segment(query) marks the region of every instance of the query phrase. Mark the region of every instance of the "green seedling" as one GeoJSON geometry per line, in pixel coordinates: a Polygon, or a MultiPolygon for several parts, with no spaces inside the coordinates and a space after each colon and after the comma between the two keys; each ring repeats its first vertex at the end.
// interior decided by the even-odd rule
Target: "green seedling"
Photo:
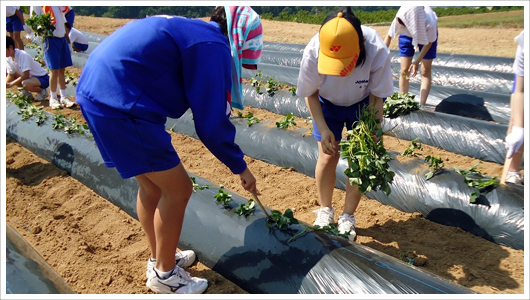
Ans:
{"type": "Polygon", "coordinates": [[[396,118],[400,116],[404,116],[410,114],[411,112],[419,110],[419,105],[414,99],[415,95],[408,93],[401,93],[395,92],[392,96],[386,99],[383,107],[384,117],[391,118],[396,118]]]}
{"type": "Polygon", "coordinates": [[[48,37],[53,36],[53,32],[56,28],[51,21],[50,13],[39,15],[33,15],[24,22],[32,29],[34,35],[38,37],[44,38],[48,37]]]}
{"type": "Polygon", "coordinates": [[[232,197],[228,192],[229,191],[224,191],[221,189],[219,189],[219,191],[215,196],[216,201],[221,203],[224,206],[222,207],[228,208],[230,207],[229,202],[230,202],[232,197]]]}
{"type": "Polygon", "coordinates": [[[288,89],[294,97],[296,95],[297,87],[295,86],[293,86],[288,89]]]}
{"type": "Polygon", "coordinates": [[[409,156],[416,157],[422,155],[419,153],[415,152],[415,150],[419,150],[422,151],[423,149],[422,144],[418,142],[420,138],[416,138],[410,142],[408,146],[403,152],[401,155],[404,156],[409,156]]]}
{"type": "Polygon", "coordinates": [[[246,217],[248,216],[255,211],[255,204],[254,200],[250,199],[249,199],[247,203],[243,203],[236,209],[235,213],[246,217]]]}
{"type": "Polygon", "coordinates": [[[296,124],[295,118],[293,114],[294,113],[289,113],[289,114],[282,118],[278,121],[276,123],[277,128],[281,129],[285,129],[291,126],[295,126],[296,124]]]}
{"type": "Polygon", "coordinates": [[[440,156],[436,155],[437,156],[428,156],[425,158],[425,162],[428,162],[430,171],[425,175],[426,180],[430,179],[435,175],[439,174],[443,172],[444,163],[440,156]]]}
{"type": "Polygon", "coordinates": [[[352,130],[347,130],[347,139],[340,142],[340,155],[348,161],[348,168],[344,171],[351,185],[355,185],[359,186],[359,191],[363,194],[380,189],[388,195],[391,193],[390,184],[392,183],[395,173],[389,170],[389,166],[388,162],[393,159],[384,147],[382,138],[383,132],[379,125],[379,121],[375,117],[374,111],[366,106],[360,112],[358,121],[353,124],[352,130]]]}
{"type": "Polygon", "coordinates": [[[480,195],[482,193],[495,187],[499,185],[499,182],[497,181],[497,177],[490,178],[486,178],[481,172],[477,170],[477,166],[482,163],[480,162],[474,166],[467,170],[463,170],[458,168],[454,168],[455,171],[464,177],[464,181],[467,185],[475,190],[471,194],[470,199],[470,203],[476,203],[476,201],[480,195]]]}
{"type": "Polygon", "coordinates": [[[299,224],[299,221],[295,218],[291,209],[286,209],[285,213],[282,214],[280,211],[274,210],[271,211],[269,220],[268,218],[266,224],[266,228],[271,228],[275,227],[279,229],[280,230],[287,230],[291,224],[299,224]]]}
{"type": "Polygon", "coordinates": [[[202,186],[196,183],[195,180],[197,178],[190,176],[190,178],[192,182],[193,187],[193,191],[196,192],[198,190],[202,190],[207,189],[210,187],[207,185],[202,185],[202,186]]]}
{"type": "Polygon", "coordinates": [[[243,118],[247,118],[248,122],[247,124],[249,128],[250,127],[254,124],[259,123],[260,121],[258,118],[253,116],[253,113],[250,112],[245,116],[244,117],[242,112],[238,112],[238,117],[243,118]]]}

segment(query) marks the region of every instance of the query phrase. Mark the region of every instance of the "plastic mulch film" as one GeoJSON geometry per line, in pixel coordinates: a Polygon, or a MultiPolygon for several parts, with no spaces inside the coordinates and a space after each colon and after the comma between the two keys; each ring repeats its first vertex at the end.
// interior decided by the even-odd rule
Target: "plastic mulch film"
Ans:
{"type": "MultiPolygon", "coordinates": [[[[519,249],[524,248],[524,226],[523,201],[524,189],[510,186],[500,186],[480,197],[479,204],[471,204],[469,199],[473,191],[464,181],[464,176],[447,170],[426,182],[424,175],[429,171],[428,165],[419,160],[402,164],[395,158],[389,164],[390,169],[396,173],[391,194],[387,197],[379,192],[367,193],[368,197],[406,212],[420,212],[427,218],[439,223],[458,227],[496,243],[519,249]]],[[[236,127],[236,142],[246,155],[282,167],[292,167],[298,172],[313,177],[318,154],[317,141],[306,132],[281,130],[269,123],[258,123],[248,127],[245,118],[232,118],[233,123],[236,127]]],[[[189,111],[185,115],[177,120],[169,119],[166,125],[167,129],[197,138],[194,128],[192,115],[189,111]]],[[[344,190],[347,178],[344,172],[348,163],[342,158],[336,170],[337,179],[336,187],[344,190]]],[[[400,154],[390,153],[396,158],[400,154]]]]}
{"type": "MultiPolygon", "coordinates": [[[[450,80],[459,83],[467,80],[472,81],[469,85],[478,84],[490,87],[486,89],[499,91],[495,93],[476,90],[464,89],[451,86],[444,86],[433,84],[427,101],[427,107],[441,112],[458,115],[506,124],[508,123],[510,111],[509,105],[510,97],[509,93],[511,88],[507,86],[514,82],[503,79],[496,79],[486,84],[487,79],[473,82],[473,78],[468,78],[465,70],[458,70],[453,72],[458,77],[450,80]],[[504,94],[498,92],[506,90],[504,94]]],[[[243,69],[243,78],[256,78],[266,82],[268,78],[272,78],[281,83],[292,86],[296,86],[298,78],[299,68],[285,65],[279,65],[263,63],[258,65],[258,71],[243,69]],[[256,76],[261,72],[261,78],[256,76]]],[[[420,83],[415,82],[411,82],[409,92],[415,95],[419,102],[420,83]]],[[[395,91],[399,91],[399,80],[394,80],[395,91]]],[[[441,81],[449,81],[445,75],[438,76],[441,81]]],[[[433,78],[433,83],[437,80],[433,78]]]]}
{"type": "MultiPolygon", "coordinates": [[[[490,122],[443,113],[431,112],[423,109],[395,119],[385,118],[383,124],[383,130],[398,138],[410,141],[418,138],[421,143],[433,146],[455,153],[487,161],[503,164],[505,155],[504,139],[506,135],[507,126],[490,122]]],[[[284,115],[291,113],[297,117],[306,118],[311,117],[304,100],[286,90],[281,90],[270,96],[265,93],[260,94],[250,85],[245,85],[243,89],[244,101],[246,105],[267,110],[276,113],[284,115]]],[[[477,107],[468,105],[468,109],[478,111],[477,107]]],[[[459,105],[455,104],[453,110],[459,105]]]]}
{"type": "MultiPolygon", "coordinates": [[[[305,229],[305,224],[291,225],[288,231],[280,231],[274,227],[270,229],[266,226],[267,219],[262,211],[258,210],[247,217],[236,215],[233,210],[241,204],[247,203],[248,199],[233,193],[229,210],[214,200],[219,187],[205,179],[189,174],[195,178],[197,184],[211,187],[193,193],[187,207],[179,247],[194,250],[203,263],[250,293],[285,294],[307,293],[334,294],[350,293],[373,294],[466,294],[475,292],[431,273],[369,248],[326,233],[309,231],[289,242],[292,237],[305,229]]],[[[115,170],[104,167],[93,140],[82,135],[68,135],[61,131],[51,129],[49,118],[41,127],[30,121],[20,121],[15,105],[7,105],[7,134],[29,150],[54,163],[100,195],[112,195],[106,199],[120,207],[125,207],[126,212],[137,219],[135,211],[137,181],[117,178],[115,170]],[[95,178],[99,178],[98,183],[94,184],[95,178]]]]}
{"type": "Polygon", "coordinates": [[[17,231],[8,224],[6,224],[6,255],[5,259],[6,271],[6,294],[76,294],[65,281],[36,251],[17,231]]]}
{"type": "MultiPolygon", "coordinates": [[[[433,61],[433,66],[441,66],[465,69],[472,69],[488,71],[495,71],[508,73],[512,73],[513,58],[506,57],[486,56],[464,54],[444,53],[437,52],[437,57],[433,61]]],[[[275,42],[264,42],[263,51],[276,51],[282,53],[292,52],[297,53],[301,56],[306,45],[304,44],[281,43],[275,42]]],[[[399,50],[394,50],[390,50],[392,58],[391,59],[393,63],[399,63],[400,61],[399,50]]],[[[298,64],[293,64],[293,66],[299,67],[299,61],[298,64]]]]}

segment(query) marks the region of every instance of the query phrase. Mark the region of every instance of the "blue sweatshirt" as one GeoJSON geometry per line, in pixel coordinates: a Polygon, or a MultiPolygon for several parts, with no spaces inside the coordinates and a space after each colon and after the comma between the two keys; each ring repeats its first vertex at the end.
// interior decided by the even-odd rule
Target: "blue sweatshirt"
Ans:
{"type": "Polygon", "coordinates": [[[80,95],[78,103],[84,110],[97,115],[108,117],[132,117],[159,123],[165,123],[167,117],[178,118],[191,108],[197,134],[208,149],[235,174],[240,174],[247,168],[240,147],[234,143],[235,128],[226,115],[227,105],[230,100],[232,59],[228,39],[222,33],[217,23],[172,16],[153,16],[128,23],[103,40],[90,55],[84,67],[75,92],[80,95]]]}

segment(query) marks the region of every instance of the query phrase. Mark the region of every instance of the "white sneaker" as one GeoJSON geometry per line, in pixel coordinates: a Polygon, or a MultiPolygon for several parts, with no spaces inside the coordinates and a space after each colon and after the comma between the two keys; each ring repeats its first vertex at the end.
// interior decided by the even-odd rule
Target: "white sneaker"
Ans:
{"type": "MultiPolygon", "coordinates": [[[[195,261],[196,257],[196,256],[193,250],[185,250],[183,251],[177,251],[175,254],[175,261],[177,266],[182,268],[190,266],[195,261]]],[[[154,260],[148,259],[147,263],[146,274],[146,278],[150,278],[153,272],[156,265],[156,260],[154,260]]]]}
{"type": "Polygon", "coordinates": [[[323,207],[312,212],[317,213],[317,216],[315,222],[313,223],[313,227],[317,225],[323,228],[323,227],[328,226],[334,222],[334,209],[329,207],[323,207]]]}
{"type": "Polygon", "coordinates": [[[49,107],[51,107],[53,109],[61,108],[62,107],[61,103],[57,99],[50,97],[49,102],[49,107]]]}
{"type": "Polygon", "coordinates": [[[43,89],[40,93],[38,93],[36,98],[34,99],[38,101],[42,101],[44,100],[48,97],[48,93],[47,89],[43,89]]]}
{"type": "Polygon", "coordinates": [[[506,177],[505,182],[508,183],[516,184],[520,185],[524,185],[523,177],[521,176],[519,172],[509,172],[507,176],[506,177]]]}
{"type": "Polygon", "coordinates": [[[156,275],[147,280],[146,285],[148,287],[154,292],[162,294],[201,294],[208,288],[208,283],[206,279],[195,277],[191,277],[189,273],[185,271],[181,268],[176,265],[167,279],[161,279],[158,275],[156,271],[152,272],[156,275]]]}
{"type": "Polygon", "coordinates": [[[18,95],[20,97],[30,97],[28,98],[33,99],[33,97],[32,93],[24,89],[20,90],[20,91],[18,95]]]}
{"type": "Polygon", "coordinates": [[[72,101],[66,97],[62,97],[60,98],[61,106],[62,104],[64,108],[65,107],[69,108],[75,105],[76,103],[72,101]]]}
{"type": "Polygon", "coordinates": [[[355,226],[355,216],[347,214],[348,213],[344,213],[339,216],[338,223],[338,229],[341,234],[349,234],[348,239],[352,242],[354,241],[356,237],[355,226]]]}

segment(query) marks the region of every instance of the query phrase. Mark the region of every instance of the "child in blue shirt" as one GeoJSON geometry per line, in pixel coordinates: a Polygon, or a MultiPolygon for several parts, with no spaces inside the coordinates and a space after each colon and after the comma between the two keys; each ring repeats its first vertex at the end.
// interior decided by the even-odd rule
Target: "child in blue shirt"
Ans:
{"type": "MultiPolygon", "coordinates": [[[[138,181],[137,215],[148,238],[151,254],[147,272],[147,287],[158,293],[203,293],[208,286],[205,279],[190,276],[182,268],[194,262],[194,253],[175,254],[182,228],[185,210],[192,193],[192,183],[171,142],[171,136],[165,129],[166,118],[180,118],[188,109],[192,110],[197,135],[209,150],[235,174],[240,176],[242,186],[248,191],[257,193],[255,177],[247,167],[242,150],[234,143],[235,128],[228,118],[232,94],[239,93],[239,89],[232,89],[233,54],[229,42],[228,33],[232,32],[228,16],[244,27],[236,29],[243,41],[235,49],[245,51],[243,44],[252,39],[258,39],[262,44],[262,29],[258,14],[248,7],[239,7],[235,10],[220,6],[213,11],[211,22],[174,16],[155,16],[130,22],[103,40],[88,58],[77,86],[76,99],[87,122],[107,167],[115,167],[123,178],[135,177],[138,181]]],[[[240,66],[246,61],[235,59],[240,66]]]]}

